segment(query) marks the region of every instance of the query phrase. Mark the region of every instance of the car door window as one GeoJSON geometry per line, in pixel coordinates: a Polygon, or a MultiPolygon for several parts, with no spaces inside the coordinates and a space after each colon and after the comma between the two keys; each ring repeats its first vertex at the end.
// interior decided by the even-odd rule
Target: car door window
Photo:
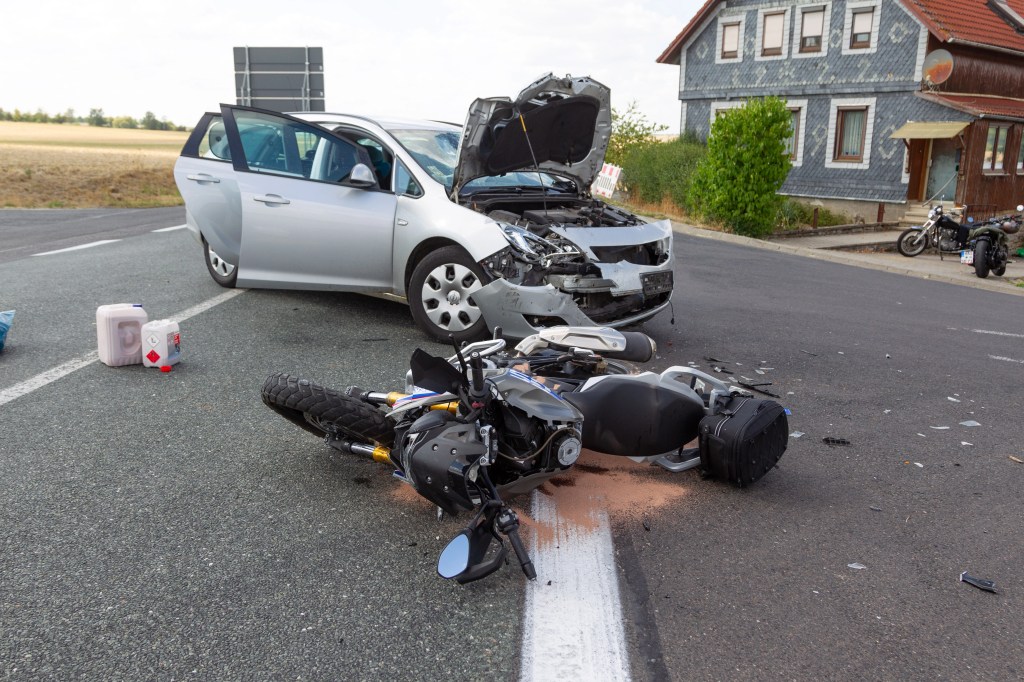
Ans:
{"type": "Polygon", "coordinates": [[[413,197],[417,197],[422,196],[423,191],[406,166],[400,161],[396,159],[395,176],[395,190],[396,194],[413,197]]]}
{"type": "Polygon", "coordinates": [[[231,161],[231,155],[227,135],[222,116],[212,116],[206,130],[199,141],[197,152],[200,158],[225,161],[231,161]]]}

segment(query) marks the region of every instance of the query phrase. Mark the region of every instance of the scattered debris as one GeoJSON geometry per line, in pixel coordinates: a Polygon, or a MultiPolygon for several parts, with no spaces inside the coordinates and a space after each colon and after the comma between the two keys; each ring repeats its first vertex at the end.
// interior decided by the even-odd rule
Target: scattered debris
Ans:
{"type": "Polygon", "coordinates": [[[817,357],[817,354],[806,350],[800,349],[800,352],[816,357],[817,357]]]}
{"type": "Polygon", "coordinates": [[[918,432],[917,435],[923,438],[926,438],[925,434],[918,432]]]}
{"type": "Polygon", "coordinates": [[[765,372],[761,369],[755,369],[755,373],[759,374],[760,375],[765,375],[765,372]]]}
{"type": "Polygon", "coordinates": [[[914,463],[917,467],[922,468],[925,466],[921,463],[917,462],[914,463]]]}
{"type": "Polygon", "coordinates": [[[645,518],[643,519],[642,520],[642,524],[645,531],[649,532],[651,531],[651,527],[649,521],[645,518]]]}
{"type": "Polygon", "coordinates": [[[843,351],[839,351],[838,354],[842,355],[846,354],[843,351]]]}
{"type": "Polygon", "coordinates": [[[961,441],[961,445],[964,446],[973,446],[973,444],[969,442],[963,441],[961,441]]]}
{"type": "Polygon", "coordinates": [[[867,568],[866,566],[860,563],[856,562],[848,564],[848,568],[849,568],[857,570],[862,570],[867,568]]]}
{"type": "Polygon", "coordinates": [[[778,398],[782,397],[775,393],[758,388],[760,386],[768,386],[772,385],[772,382],[762,382],[756,383],[742,382],[738,382],[739,385],[750,390],[772,397],[778,398]]]}
{"type": "Polygon", "coordinates": [[[791,416],[792,415],[792,411],[788,408],[784,408],[784,411],[787,416],[791,416]]]}
{"type": "Polygon", "coordinates": [[[931,429],[938,430],[947,430],[951,428],[948,426],[930,426],[931,429]]]}
{"type": "Polygon", "coordinates": [[[959,423],[961,425],[967,427],[974,427],[981,426],[981,424],[974,420],[967,420],[959,423]]]}
{"type": "Polygon", "coordinates": [[[960,581],[972,585],[979,589],[993,593],[997,593],[996,587],[994,581],[978,578],[970,575],[963,571],[960,575],[960,581]]]}
{"type": "Polygon", "coordinates": [[[831,446],[848,446],[852,444],[849,440],[842,438],[828,437],[822,439],[825,444],[831,446]]]}
{"type": "Polygon", "coordinates": [[[797,431],[795,431],[788,435],[791,439],[792,438],[796,439],[801,437],[806,434],[803,432],[797,431]]]}
{"type": "Polygon", "coordinates": [[[873,511],[880,512],[882,511],[882,508],[872,505],[868,507],[873,511]]]}
{"type": "Polygon", "coordinates": [[[947,396],[947,400],[948,400],[955,403],[959,403],[962,401],[959,399],[955,398],[951,396],[947,396]]]}
{"type": "Polygon", "coordinates": [[[887,414],[891,413],[892,410],[890,409],[885,409],[883,412],[883,414],[887,414]]]}
{"type": "Polygon", "coordinates": [[[1009,454],[1008,458],[1013,461],[1017,463],[1024,464],[1024,459],[1019,458],[1009,454]]]}
{"type": "Polygon", "coordinates": [[[717,373],[724,373],[725,371],[722,366],[718,366],[712,365],[712,370],[717,373]]]}
{"type": "Polygon", "coordinates": [[[885,354],[886,359],[891,359],[891,355],[887,353],[886,356],[885,354]]]}
{"type": "Polygon", "coordinates": [[[704,360],[708,362],[715,363],[729,364],[729,361],[726,361],[722,360],[709,356],[704,356],[704,360]]]}

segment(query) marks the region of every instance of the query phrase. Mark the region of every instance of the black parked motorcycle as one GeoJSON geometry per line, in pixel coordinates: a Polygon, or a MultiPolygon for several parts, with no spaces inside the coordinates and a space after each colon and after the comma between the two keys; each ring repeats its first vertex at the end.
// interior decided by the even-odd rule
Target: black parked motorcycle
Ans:
{"type": "Polygon", "coordinates": [[[990,272],[997,276],[1004,276],[1009,256],[1008,235],[1017,234],[1024,219],[1024,205],[1017,205],[1018,214],[995,218],[972,229],[968,236],[970,249],[965,250],[961,257],[961,263],[973,264],[976,275],[980,278],[987,278],[990,272]]]}
{"type": "Polygon", "coordinates": [[[414,351],[404,393],[384,393],[352,387],[341,393],[286,374],[270,375],[261,389],[266,406],[342,451],[370,457],[395,469],[394,475],[445,512],[474,511],[472,522],[441,552],[438,574],[465,583],[490,575],[505,561],[507,537],[527,578],[537,577],[518,532],[518,518],[505,499],[530,491],[574,466],[583,448],[657,464],[674,473],[701,466],[705,473],[741,486],[754,482],[775,466],[787,446],[788,426],[784,409],[774,401],[758,399],[690,367],[673,367],[661,373],[630,373],[630,365],[616,361],[644,362],[653,356],[654,342],[642,333],[622,333],[608,328],[554,327],[525,339],[510,353],[501,337],[465,346],[448,359],[414,351]],[[684,447],[698,438],[699,448],[684,447]]]}
{"type": "MultiPolygon", "coordinates": [[[[919,255],[930,246],[938,249],[940,255],[947,253],[958,253],[962,248],[961,224],[945,213],[942,205],[938,204],[929,211],[928,218],[922,226],[914,226],[902,232],[897,241],[897,249],[903,256],[912,257],[919,255]]],[[[959,212],[953,211],[953,216],[959,217],[959,212]]]]}

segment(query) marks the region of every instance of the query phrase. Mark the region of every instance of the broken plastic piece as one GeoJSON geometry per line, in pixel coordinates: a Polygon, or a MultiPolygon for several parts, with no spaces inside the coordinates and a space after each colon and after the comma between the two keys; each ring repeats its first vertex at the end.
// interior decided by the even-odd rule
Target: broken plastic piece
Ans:
{"type": "Polygon", "coordinates": [[[817,357],[817,354],[806,350],[800,349],[800,352],[813,356],[817,357]]]}
{"type": "Polygon", "coordinates": [[[938,430],[947,430],[951,427],[947,426],[930,426],[931,429],[938,430]]]}
{"type": "Polygon", "coordinates": [[[1019,458],[1009,454],[1008,458],[1014,462],[1024,464],[1024,459],[1019,458]]]}
{"type": "Polygon", "coordinates": [[[970,575],[963,571],[960,575],[960,581],[971,585],[988,592],[997,593],[996,587],[994,581],[978,578],[970,575]]]}
{"type": "Polygon", "coordinates": [[[760,386],[767,386],[772,385],[772,382],[749,383],[747,382],[738,382],[739,385],[750,390],[766,395],[777,398],[781,397],[780,395],[758,388],[760,386]]]}
{"type": "Polygon", "coordinates": [[[787,416],[791,416],[792,415],[792,411],[788,408],[784,408],[784,411],[787,416]]]}
{"type": "Polygon", "coordinates": [[[967,427],[974,427],[981,426],[981,424],[974,420],[967,420],[959,423],[961,425],[967,427]]]}
{"type": "Polygon", "coordinates": [[[6,311],[0,312],[0,351],[3,350],[7,333],[11,326],[15,312],[15,310],[6,311]]]}
{"type": "Polygon", "coordinates": [[[973,446],[973,444],[965,441],[961,441],[961,445],[964,446],[973,446]]]}
{"type": "Polygon", "coordinates": [[[925,466],[921,463],[917,462],[914,463],[917,467],[922,468],[925,466]]]}
{"type": "Polygon", "coordinates": [[[848,568],[849,568],[857,570],[862,570],[867,568],[866,566],[860,563],[856,562],[848,564],[848,568]]]}
{"type": "Polygon", "coordinates": [[[868,507],[873,511],[881,512],[882,510],[882,508],[872,505],[868,507]]]}
{"type": "Polygon", "coordinates": [[[826,437],[822,439],[824,443],[830,446],[847,446],[851,444],[851,442],[843,438],[826,437]]]}
{"type": "Polygon", "coordinates": [[[795,431],[790,434],[789,435],[790,438],[795,438],[793,439],[799,438],[806,434],[803,433],[805,432],[795,431]]]}
{"type": "Polygon", "coordinates": [[[947,396],[947,400],[957,403],[961,402],[962,401],[958,399],[951,396],[947,396]]]}

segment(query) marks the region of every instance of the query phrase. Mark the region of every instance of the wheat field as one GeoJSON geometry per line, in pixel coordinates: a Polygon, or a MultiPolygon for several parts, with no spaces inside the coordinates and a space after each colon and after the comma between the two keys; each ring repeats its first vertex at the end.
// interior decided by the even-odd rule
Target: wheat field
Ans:
{"type": "Polygon", "coordinates": [[[182,201],[173,180],[173,165],[188,136],[186,132],[104,128],[86,126],[0,121],[0,207],[38,208],[152,207],[180,205],[182,201]]]}

